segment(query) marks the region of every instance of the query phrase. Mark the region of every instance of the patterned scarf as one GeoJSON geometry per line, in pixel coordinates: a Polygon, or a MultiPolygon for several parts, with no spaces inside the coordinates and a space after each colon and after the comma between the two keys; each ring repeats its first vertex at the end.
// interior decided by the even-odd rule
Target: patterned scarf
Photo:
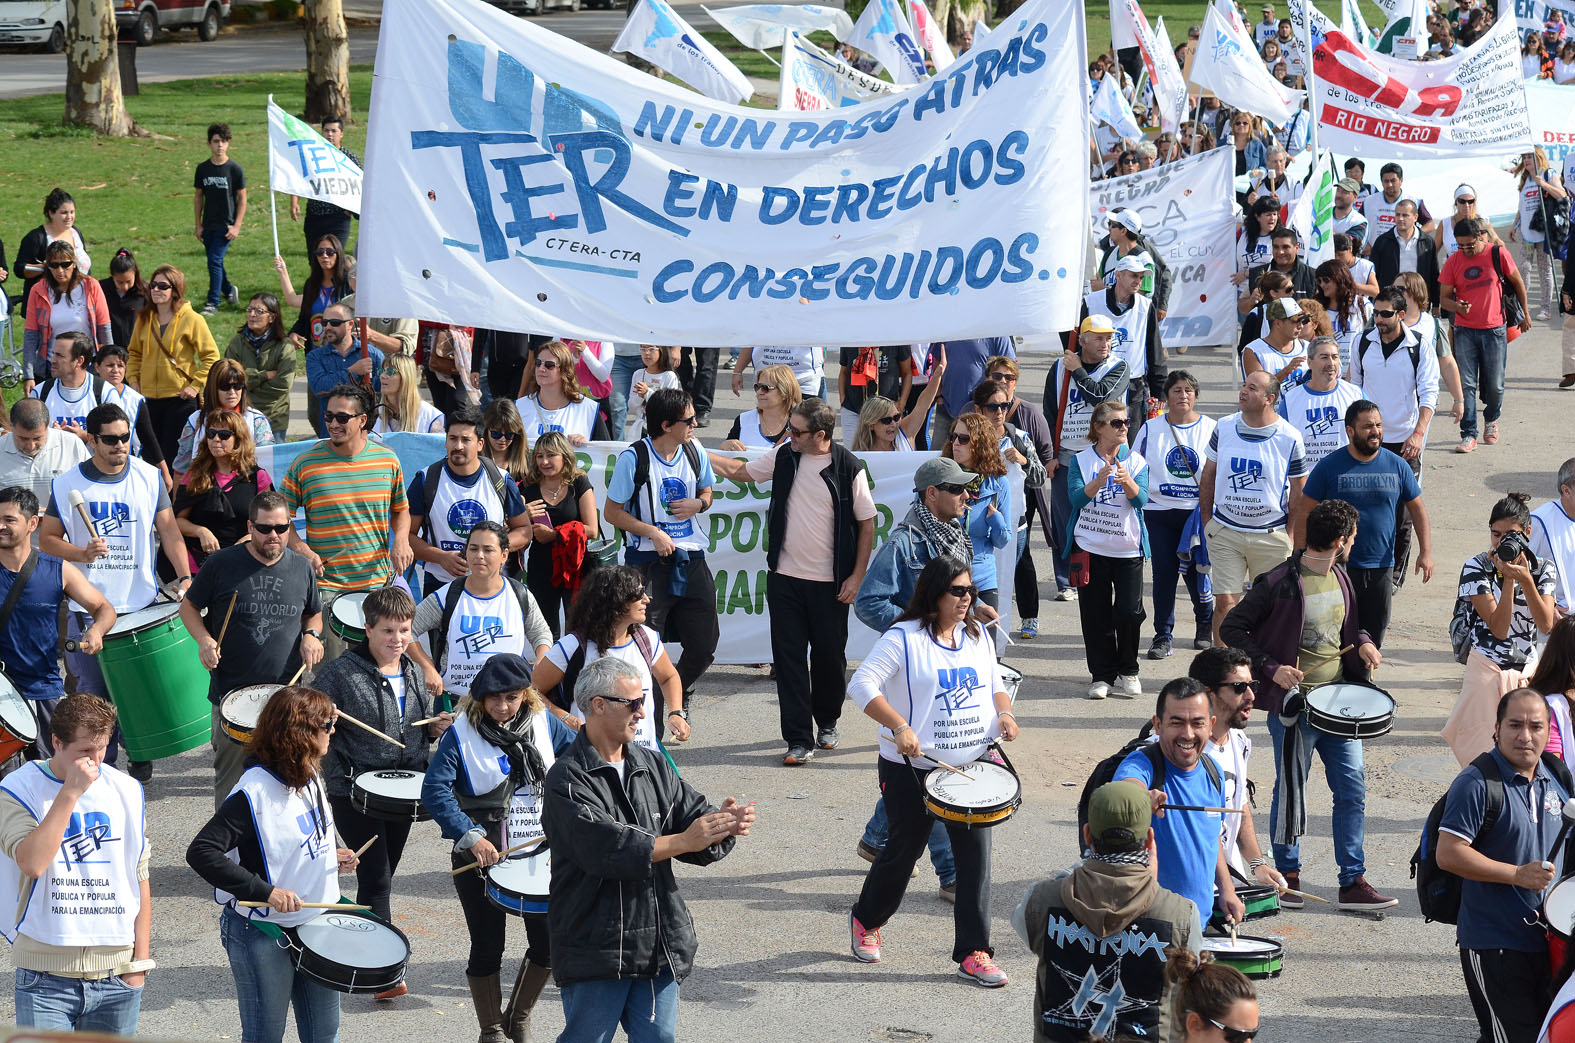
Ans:
{"type": "Polygon", "coordinates": [[[972,563],[973,551],[970,538],[959,522],[942,522],[920,501],[915,501],[912,510],[928,540],[937,550],[938,555],[952,556],[965,563],[972,563]]]}
{"type": "Polygon", "coordinates": [[[1095,853],[1090,856],[1093,860],[1112,865],[1147,866],[1149,862],[1148,854],[1145,848],[1134,851],[1103,854],[1095,853]]]}

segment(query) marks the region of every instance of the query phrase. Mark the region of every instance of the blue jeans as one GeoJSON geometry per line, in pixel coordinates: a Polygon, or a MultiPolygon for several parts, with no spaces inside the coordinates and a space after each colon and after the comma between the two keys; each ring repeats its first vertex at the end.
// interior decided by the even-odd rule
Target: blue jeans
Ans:
{"type": "Polygon", "coordinates": [[[1157,509],[1144,511],[1143,517],[1149,533],[1153,582],[1154,631],[1156,640],[1172,638],[1175,620],[1176,584],[1178,576],[1184,581],[1191,600],[1198,633],[1208,633],[1214,610],[1214,601],[1209,575],[1198,573],[1195,566],[1190,564],[1183,570],[1178,551],[1181,534],[1192,513],[1192,509],[1157,509]]]}
{"type": "Polygon", "coordinates": [[[1051,531],[1055,538],[1052,557],[1053,569],[1058,591],[1070,588],[1070,564],[1062,546],[1072,517],[1072,511],[1068,488],[1068,465],[1064,461],[1057,469],[1051,480],[1051,531]]]}
{"type": "Polygon", "coordinates": [[[559,988],[567,1026],[557,1039],[557,1043],[610,1043],[620,1023],[625,1030],[629,1043],[672,1043],[676,1038],[676,1021],[679,990],[670,968],[664,966],[655,978],[615,979],[574,982],[559,988]]]}
{"type": "Polygon", "coordinates": [[[1299,836],[1305,832],[1306,820],[1305,788],[1315,750],[1320,758],[1333,796],[1332,821],[1333,844],[1338,870],[1338,883],[1343,889],[1365,873],[1364,849],[1365,827],[1365,783],[1362,741],[1341,738],[1315,730],[1301,714],[1289,729],[1276,712],[1266,713],[1275,762],[1276,776],[1270,823],[1275,865],[1283,873],[1300,872],[1299,836]]]}
{"type": "MultiPolygon", "coordinates": [[[[930,858],[940,883],[947,886],[954,884],[957,876],[955,861],[949,837],[943,824],[937,819],[932,824],[928,840],[930,858]]],[[[874,812],[866,826],[862,839],[864,845],[878,852],[886,846],[889,829],[886,807],[883,799],[877,801],[874,812]]]]}
{"type": "Polygon", "coordinates": [[[1462,388],[1463,408],[1460,429],[1462,439],[1478,437],[1477,412],[1477,397],[1480,389],[1484,423],[1494,423],[1499,419],[1504,395],[1507,352],[1506,328],[1502,326],[1487,330],[1469,329],[1456,325],[1454,329],[1454,352],[1460,373],[1462,388]]]}
{"type": "Polygon", "coordinates": [[[605,404],[608,412],[610,433],[613,441],[624,442],[628,399],[634,374],[644,366],[640,355],[615,355],[610,376],[612,391],[605,404]]]}
{"type": "Polygon", "coordinates": [[[227,953],[234,978],[242,1028],[241,1043],[282,1043],[287,1015],[293,1006],[300,1043],[336,1043],[339,1034],[340,993],[296,973],[288,949],[230,909],[224,909],[220,924],[221,942],[227,953]]]}
{"type": "Polygon", "coordinates": [[[15,973],[15,1000],[16,1022],[20,1026],[46,1030],[76,1031],[133,1036],[137,1027],[143,990],[129,986],[114,976],[95,981],[68,978],[31,970],[17,969],[15,973]]]}
{"type": "Polygon", "coordinates": [[[204,228],[202,239],[206,251],[209,282],[206,304],[215,307],[219,306],[233,287],[225,271],[225,258],[231,242],[227,237],[227,227],[221,227],[213,229],[204,228]]]}

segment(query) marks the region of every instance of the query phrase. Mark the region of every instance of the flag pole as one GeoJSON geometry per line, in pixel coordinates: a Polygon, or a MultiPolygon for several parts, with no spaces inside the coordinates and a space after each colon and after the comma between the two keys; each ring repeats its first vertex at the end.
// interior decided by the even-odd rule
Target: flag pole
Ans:
{"type": "Polygon", "coordinates": [[[1319,122],[1317,108],[1317,93],[1312,36],[1311,0],[1304,0],[1303,17],[1303,44],[1306,62],[1306,72],[1305,81],[1307,96],[1306,100],[1311,121],[1309,128],[1309,143],[1315,166],[1319,155],[1318,136],[1319,122]]]}
{"type": "Polygon", "coordinates": [[[274,250],[274,256],[281,256],[279,245],[275,196],[272,186],[272,149],[271,145],[272,129],[271,108],[273,104],[273,96],[268,94],[268,103],[270,110],[268,114],[268,122],[270,138],[269,175],[270,212],[274,250]]]}

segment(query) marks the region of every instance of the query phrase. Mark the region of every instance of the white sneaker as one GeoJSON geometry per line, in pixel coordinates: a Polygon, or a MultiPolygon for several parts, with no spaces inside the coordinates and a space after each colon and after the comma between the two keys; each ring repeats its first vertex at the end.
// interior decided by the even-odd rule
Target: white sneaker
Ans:
{"type": "Polygon", "coordinates": [[[1077,588],[1069,587],[1059,589],[1054,596],[1054,600],[1058,602],[1072,602],[1077,600],[1077,588]]]}
{"type": "Polygon", "coordinates": [[[1543,322],[1550,320],[1550,309],[1544,308],[1537,313],[1534,321],[1543,322]]]}
{"type": "Polygon", "coordinates": [[[1088,690],[1087,697],[1092,700],[1103,700],[1107,698],[1110,692],[1110,685],[1102,681],[1095,681],[1090,686],[1088,690]]]}
{"type": "Polygon", "coordinates": [[[1142,695],[1142,687],[1139,677],[1135,675],[1131,676],[1122,675],[1117,677],[1114,687],[1120,694],[1131,697],[1142,695]]]}

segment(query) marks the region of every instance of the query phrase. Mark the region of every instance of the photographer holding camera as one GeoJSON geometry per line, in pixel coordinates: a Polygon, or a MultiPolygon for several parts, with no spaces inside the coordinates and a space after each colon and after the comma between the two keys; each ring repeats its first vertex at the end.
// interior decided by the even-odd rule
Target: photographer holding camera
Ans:
{"type": "Polygon", "coordinates": [[[1467,560],[1462,569],[1455,611],[1450,626],[1451,643],[1466,668],[1458,701],[1442,732],[1463,768],[1492,745],[1495,708],[1502,695],[1527,684],[1556,616],[1555,600],[1556,572],[1552,562],[1535,556],[1529,546],[1531,523],[1528,495],[1516,492],[1495,503],[1490,516],[1490,549],[1467,560]]]}

